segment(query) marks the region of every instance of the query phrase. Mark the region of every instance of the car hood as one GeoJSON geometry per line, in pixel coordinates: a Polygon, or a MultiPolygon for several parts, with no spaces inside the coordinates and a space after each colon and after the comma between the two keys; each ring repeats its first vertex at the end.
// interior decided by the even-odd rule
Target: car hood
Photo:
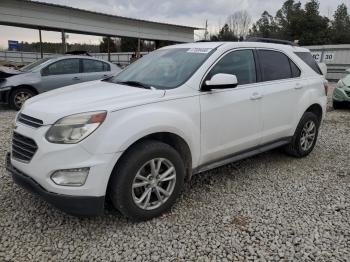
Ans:
{"type": "Polygon", "coordinates": [[[65,116],[83,112],[103,110],[110,111],[120,110],[126,108],[149,103],[157,101],[164,96],[165,92],[164,90],[154,90],[146,89],[123,85],[116,84],[104,81],[92,81],[61,88],[36,96],[26,101],[21,111],[24,114],[43,120],[44,125],[52,124],[61,118],[65,116]]]}
{"type": "Polygon", "coordinates": [[[1,79],[1,86],[9,86],[28,85],[34,85],[40,81],[40,74],[36,72],[17,72],[19,73],[8,76],[5,78],[1,79]]]}
{"type": "Polygon", "coordinates": [[[17,75],[22,73],[21,71],[8,67],[0,66],[0,79],[5,79],[12,76],[17,75]]]}
{"type": "Polygon", "coordinates": [[[342,80],[345,85],[349,87],[350,87],[350,74],[346,76],[342,79],[342,80]]]}

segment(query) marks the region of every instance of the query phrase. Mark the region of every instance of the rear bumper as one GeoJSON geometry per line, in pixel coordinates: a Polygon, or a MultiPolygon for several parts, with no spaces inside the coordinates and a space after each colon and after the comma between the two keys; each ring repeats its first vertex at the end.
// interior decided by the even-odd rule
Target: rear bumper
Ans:
{"type": "Polygon", "coordinates": [[[43,198],[43,199],[57,208],[69,214],[77,216],[94,216],[102,214],[104,209],[105,197],[103,196],[75,196],[59,194],[50,192],[46,190],[38,183],[33,179],[17,169],[11,164],[10,154],[8,152],[6,159],[6,168],[12,176],[14,182],[30,192],[37,194],[43,198]]]}

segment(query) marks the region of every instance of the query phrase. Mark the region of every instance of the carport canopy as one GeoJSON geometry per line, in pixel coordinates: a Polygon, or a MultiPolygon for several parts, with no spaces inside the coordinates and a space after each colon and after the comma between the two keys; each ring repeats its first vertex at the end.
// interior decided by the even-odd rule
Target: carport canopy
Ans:
{"type": "MultiPolygon", "coordinates": [[[[115,37],[129,37],[150,40],[162,40],[176,42],[192,42],[194,39],[194,30],[199,30],[200,28],[162,23],[111,15],[64,6],[33,1],[21,0],[0,0],[0,25],[15,26],[43,30],[93,35],[115,37]]],[[[83,7],[85,1],[80,1],[83,7]]]]}

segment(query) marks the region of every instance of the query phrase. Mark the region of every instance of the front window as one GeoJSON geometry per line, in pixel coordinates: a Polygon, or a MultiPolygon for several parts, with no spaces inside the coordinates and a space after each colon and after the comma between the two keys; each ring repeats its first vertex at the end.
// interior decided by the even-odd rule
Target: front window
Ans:
{"type": "Polygon", "coordinates": [[[220,73],[236,75],[239,84],[241,85],[248,84],[256,82],[256,72],[254,56],[252,50],[237,50],[230,53],[226,55],[213,67],[208,75],[207,74],[206,80],[210,80],[213,76],[220,73]]]}
{"type": "Polygon", "coordinates": [[[200,48],[169,48],[171,49],[166,49],[155,51],[145,56],[141,59],[133,63],[116,76],[108,80],[108,81],[116,83],[121,83],[134,82],[141,83],[145,86],[150,86],[159,89],[170,89],[175,88],[185,83],[212,53],[214,49],[200,48]]]}

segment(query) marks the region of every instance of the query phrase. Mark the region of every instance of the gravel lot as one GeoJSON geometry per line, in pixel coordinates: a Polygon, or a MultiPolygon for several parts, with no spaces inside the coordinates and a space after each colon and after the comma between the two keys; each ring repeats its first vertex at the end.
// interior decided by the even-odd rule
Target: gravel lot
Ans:
{"type": "Polygon", "coordinates": [[[323,124],[317,145],[311,155],[303,159],[295,159],[287,156],[277,150],[244,160],[194,177],[186,187],[185,192],[172,211],[159,218],[144,223],[131,223],[111,208],[107,208],[104,216],[93,218],[77,218],[69,216],[53,208],[37,197],[26,192],[14,184],[4,169],[4,156],[10,145],[11,123],[15,113],[3,108],[0,112],[0,247],[0,261],[99,260],[119,261],[132,260],[141,261],[150,260],[171,261],[194,260],[198,261],[229,260],[264,260],[350,261],[350,110],[334,111],[331,108],[323,124]]]}

